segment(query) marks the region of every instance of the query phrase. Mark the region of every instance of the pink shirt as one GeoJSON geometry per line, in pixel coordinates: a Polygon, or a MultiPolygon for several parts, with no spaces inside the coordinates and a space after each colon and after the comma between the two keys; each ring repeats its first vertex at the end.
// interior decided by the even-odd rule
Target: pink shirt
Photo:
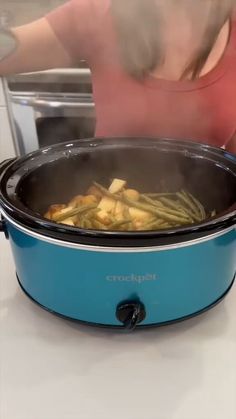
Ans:
{"type": "Polygon", "coordinates": [[[92,73],[93,87],[97,118],[96,135],[109,137],[114,136],[151,136],[193,140],[220,146],[226,145],[236,132],[236,21],[233,21],[228,45],[224,54],[217,66],[206,75],[195,81],[168,81],[154,78],[150,75],[141,83],[125,73],[120,60],[118,43],[110,10],[110,0],[71,0],[64,5],[50,13],[47,18],[57,37],[75,61],[82,58],[87,61],[92,73]]]}

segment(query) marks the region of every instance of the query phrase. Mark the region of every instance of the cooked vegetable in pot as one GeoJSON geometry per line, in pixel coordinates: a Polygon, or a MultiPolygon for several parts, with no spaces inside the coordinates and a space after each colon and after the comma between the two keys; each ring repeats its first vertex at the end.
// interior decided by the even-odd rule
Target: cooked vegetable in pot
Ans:
{"type": "Polygon", "coordinates": [[[97,229],[115,231],[126,231],[159,230],[188,225],[201,222],[205,219],[215,215],[215,210],[211,214],[207,214],[202,204],[193,196],[189,193],[183,190],[175,193],[149,193],[143,194],[136,190],[128,188],[126,180],[114,179],[109,188],[107,189],[98,183],[94,182],[84,195],[78,195],[72,198],[67,205],[63,204],[51,205],[45,215],[45,218],[65,225],[88,229],[97,229]]]}

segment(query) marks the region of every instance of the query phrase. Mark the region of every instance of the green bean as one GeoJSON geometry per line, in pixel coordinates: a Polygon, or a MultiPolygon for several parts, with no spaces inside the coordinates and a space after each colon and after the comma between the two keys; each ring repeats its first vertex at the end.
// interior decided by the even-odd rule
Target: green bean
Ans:
{"type": "Polygon", "coordinates": [[[123,215],[125,218],[129,218],[130,216],[129,210],[128,206],[125,206],[123,213],[123,215]]]}
{"type": "Polygon", "coordinates": [[[79,224],[80,228],[85,228],[85,219],[82,217],[81,216],[79,224]]]}
{"type": "Polygon", "coordinates": [[[166,214],[166,213],[158,210],[157,207],[141,203],[138,201],[134,201],[129,199],[124,196],[120,196],[116,194],[112,194],[105,188],[96,182],[94,182],[94,185],[98,188],[106,195],[113,198],[114,199],[119,200],[129,205],[148,212],[158,216],[168,221],[171,221],[183,222],[183,224],[188,224],[190,220],[185,217],[181,221],[181,217],[179,217],[175,214],[166,214]]]}
{"type": "Polygon", "coordinates": [[[125,202],[125,197],[120,195],[111,193],[105,188],[103,186],[96,182],[93,182],[94,186],[96,186],[104,195],[113,199],[114,200],[118,201],[125,202]]]}
{"type": "Polygon", "coordinates": [[[94,185],[98,188],[106,195],[113,198],[114,199],[119,200],[129,205],[148,212],[158,216],[168,221],[175,222],[182,222],[183,224],[187,224],[190,222],[189,218],[182,214],[176,213],[178,212],[173,213],[173,211],[169,211],[169,213],[163,212],[165,209],[164,207],[162,211],[153,206],[145,204],[143,204],[138,201],[134,201],[129,199],[124,196],[120,196],[116,194],[112,194],[105,188],[101,185],[94,181],[94,185]]]}
{"type": "Polygon", "coordinates": [[[167,221],[180,223],[185,224],[189,224],[189,219],[174,215],[166,213],[167,212],[161,211],[161,210],[146,204],[143,204],[137,201],[133,201],[127,198],[123,198],[124,202],[125,202],[129,205],[137,208],[150,213],[159,217],[167,221]]]}
{"type": "Polygon", "coordinates": [[[134,227],[132,222],[130,222],[127,226],[127,231],[135,231],[136,230],[135,227],[134,227]]]}
{"type": "Polygon", "coordinates": [[[80,207],[74,208],[65,212],[64,213],[57,216],[54,216],[54,221],[60,222],[66,219],[82,213],[86,212],[91,209],[96,208],[97,204],[92,204],[83,206],[80,207]]]}
{"type": "MultiPolygon", "coordinates": [[[[190,218],[192,222],[196,221],[197,222],[201,221],[201,217],[199,215],[195,215],[189,208],[186,208],[186,206],[182,205],[181,201],[177,200],[175,201],[174,201],[177,208],[190,218]]],[[[164,199],[163,197],[163,201],[164,203],[164,199]]],[[[171,199],[170,202],[172,202],[171,199]]]]}
{"type": "Polygon", "coordinates": [[[88,211],[84,216],[86,219],[89,219],[95,215],[100,211],[102,210],[99,208],[95,208],[93,209],[88,211]]]}
{"type": "Polygon", "coordinates": [[[142,230],[146,230],[159,229],[165,228],[169,226],[169,223],[163,221],[163,220],[154,219],[144,224],[142,230]]]}
{"type": "Polygon", "coordinates": [[[98,221],[97,220],[93,220],[92,223],[93,227],[99,230],[107,230],[107,226],[106,226],[98,221]]]}
{"type": "MultiPolygon", "coordinates": [[[[181,214],[187,218],[190,218],[191,221],[195,221],[193,219],[193,214],[181,205],[180,205],[178,201],[174,200],[172,200],[162,197],[164,198],[160,198],[162,203],[167,207],[169,212],[170,211],[169,208],[180,214],[181,214]]],[[[174,212],[170,212],[173,214],[174,214],[174,212]]]]}
{"type": "Polygon", "coordinates": [[[164,224],[168,223],[167,222],[159,218],[156,217],[154,218],[153,219],[146,222],[146,224],[144,224],[145,227],[153,224],[161,226],[164,224]]]}
{"type": "MultiPolygon", "coordinates": [[[[188,218],[193,222],[196,221],[196,222],[201,221],[202,215],[203,215],[201,210],[200,217],[196,214],[196,208],[192,206],[190,206],[189,201],[187,202],[184,198],[184,202],[187,206],[193,210],[194,208],[194,212],[190,212],[188,208],[184,207],[177,201],[176,200],[167,198],[168,197],[176,195],[177,194],[171,193],[161,193],[159,194],[143,194],[142,197],[143,199],[153,205],[158,206],[158,203],[162,204],[169,209],[170,208],[178,212],[184,216],[188,218]],[[159,197],[159,201],[150,198],[150,196],[157,197],[159,197]]],[[[196,204],[196,207],[202,204],[196,201],[198,200],[193,199],[195,204],[196,204]]],[[[178,215],[175,213],[170,213],[173,215],[178,215]]]]}
{"type": "Polygon", "coordinates": [[[124,225],[131,223],[132,220],[128,219],[124,220],[122,220],[114,222],[108,226],[108,230],[118,229],[118,228],[123,226],[124,225]]]}
{"type": "Polygon", "coordinates": [[[147,202],[160,209],[160,210],[164,210],[171,215],[175,215],[178,216],[180,215],[184,217],[185,218],[190,219],[190,221],[193,221],[191,216],[190,215],[190,214],[185,211],[184,210],[182,206],[180,209],[179,205],[176,204],[176,201],[165,198],[160,198],[160,201],[156,201],[149,198],[144,195],[140,196],[147,202]]]}
{"type": "Polygon", "coordinates": [[[118,196],[117,195],[110,192],[105,188],[103,186],[96,182],[93,182],[93,185],[97,187],[103,194],[107,196],[117,200],[118,198],[118,196]]]}
{"type": "Polygon", "coordinates": [[[176,202],[176,201],[168,199],[169,198],[161,197],[160,199],[162,203],[163,204],[167,207],[171,207],[170,208],[178,211],[179,210],[179,206],[176,202]]]}
{"type": "Polygon", "coordinates": [[[117,222],[117,221],[116,217],[109,213],[109,217],[111,221],[112,224],[117,222]]]}
{"type": "MultiPolygon", "coordinates": [[[[149,207],[149,212],[150,212],[151,208],[154,209],[159,210],[166,213],[167,215],[171,215],[179,217],[180,216],[189,220],[189,216],[184,213],[181,211],[173,210],[164,206],[160,207],[148,205],[148,208],[146,205],[146,210],[147,212],[149,207]]],[[[143,209],[145,210],[144,207],[143,209]]],[[[141,210],[141,207],[140,208],[141,210]]]]}
{"type": "Polygon", "coordinates": [[[206,214],[205,210],[203,206],[200,202],[200,201],[196,199],[193,195],[188,192],[188,195],[192,200],[195,204],[197,209],[198,209],[200,215],[202,220],[204,220],[206,218],[206,214]]]}
{"type": "Polygon", "coordinates": [[[150,198],[154,198],[167,197],[174,196],[177,194],[173,192],[169,192],[165,193],[159,192],[161,193],[147,193],[144,195],[150,198]]]}
{"type": "Polygon", "coordinates": [[[180,216],[189,220],[190,221],[192,220],[192,216],[191,218],[188,213],[182,209],[177,210],[173,210],[169,208],[165,207],[162,209],[165,210],[166,213],[171,215],[180,216]]]}
{"type": "Polygon", "coordinates": [[[154,200],[155,199],[152,199],[145,194],[142,194],[141,197],[141,199],[150,204],[157,207],[162,207],[163,209],[163,205],[162,202],[154,200]]]}
{"type": "Polygon", "coordinates": [[[89,229],[93,228],[92,227],[92,222],[88,219],[84,218],[84,228],[89,229]]]}
{"type": "Polygon", "coordinates": [[[181,206],[181,207],[186,214],[189,215],[189,216],[194,224],[195,221],[196,223],[197,221],[197,223],[201,221],[201,218],[198,214],[198,216],[190,210],[187,208],[183,206],[181,206]]]}
{"type": "Polygon", "coordinates": [[[193,204],[190,200],[188,196],[187,197],[184,191],[180,191],[182,192],[177,192],[177,194],[176,194],[180,200],[181,201],[196,215],[194,216],[198,216],[199,215],[198,210],[197,210],[195,205],[193,205],[193,204]]]}

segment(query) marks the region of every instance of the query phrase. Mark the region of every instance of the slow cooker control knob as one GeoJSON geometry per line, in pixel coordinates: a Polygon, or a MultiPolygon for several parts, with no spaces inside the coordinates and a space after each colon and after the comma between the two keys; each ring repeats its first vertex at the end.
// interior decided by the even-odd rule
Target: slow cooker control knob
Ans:
{"type": "Polygon", "coordinates": [[[130,331],[135,329],[135,327],[145,319],[146,315],[146,311],[144,306],[141,302],[137,301],[128,301],[122,303],[118,305],[116,312],[116,316],[118,320],[122,323],[123,323],[125,329],[130,331]]]}

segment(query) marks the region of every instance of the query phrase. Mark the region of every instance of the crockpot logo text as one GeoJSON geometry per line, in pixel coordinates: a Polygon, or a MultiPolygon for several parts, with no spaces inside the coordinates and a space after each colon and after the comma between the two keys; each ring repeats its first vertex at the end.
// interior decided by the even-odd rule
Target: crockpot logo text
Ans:
{"type": "Polygon", "coordinates": [[[110,282],[135,282],[140,284],[141,283],[148,281],[154,281],[158,279],[157,275],[155,274],[150,274],[148,273],[144,275],[137,275],[133,274],[127,275],[110,275],[106,276],[106,280],[110,282]]]}

